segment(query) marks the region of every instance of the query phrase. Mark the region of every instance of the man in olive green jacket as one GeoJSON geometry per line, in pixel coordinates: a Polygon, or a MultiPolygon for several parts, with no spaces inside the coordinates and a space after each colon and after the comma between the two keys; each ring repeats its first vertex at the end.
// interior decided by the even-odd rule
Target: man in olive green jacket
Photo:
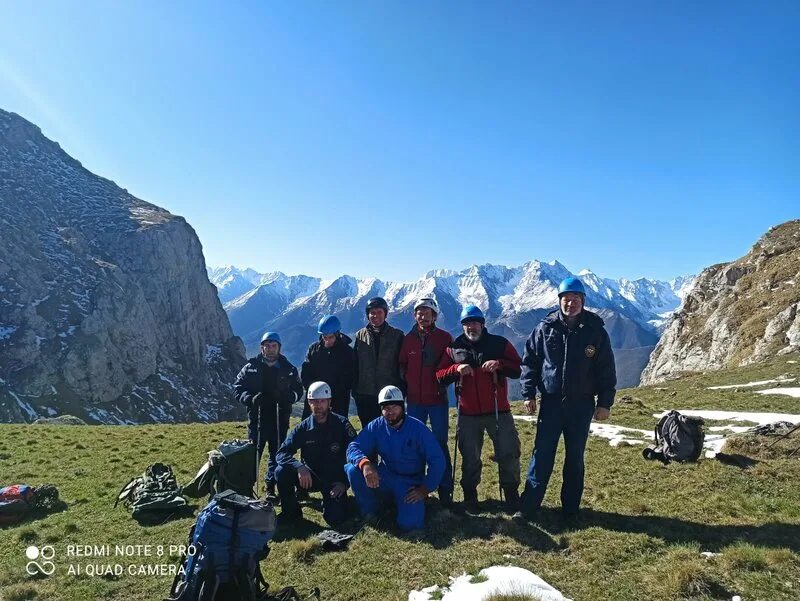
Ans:
{"type": "Polygon", "coordinates": [[[403,388],[399,370],[399,355],[404,336],[402,331],[389,325],[386,319],[388,312],[388,305],[382,297],[376,297],[369,300],[366,307],[368,325],[356,332],[354,347],[357,359],[357,375],[354,393],[359,419],[363,428],[371,421],[381,416],[377,401],[378,392],[385,386],[392,385],[403,388]]]}

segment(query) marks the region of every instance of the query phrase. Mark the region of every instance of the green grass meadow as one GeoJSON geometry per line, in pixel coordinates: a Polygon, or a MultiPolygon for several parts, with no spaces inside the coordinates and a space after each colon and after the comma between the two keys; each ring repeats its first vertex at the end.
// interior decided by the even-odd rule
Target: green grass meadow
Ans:
{"type": "MultiPolygon", "coordinates": [[[[611,447],[606,440],[591,437],[588,445],[584,511],[578,523],[565,529],[558,514],[559,468],[554,473],[540,520],[534,524],[516,522],[499,510],[496,466],[490,461],[491,443],[486,438],[481,496],[484,513],[474,518],[442,510],[430,500],[426,536],[418,540],[402,536],[389,525],[361,529],[346,552],[322,553],[312,537],[324,527],[316,499],[304,508],[305,524],[278,532],[261,570],[275,590],[291,584],[303,593],[318,585],[324,599],[361,601],[407,598],[410,590],[448,582],[449,578],[497,564],[528,568],[575,601],[700,599],[787,600],[800,600],[800,454],[773,453],[746,470],[705,458],[696,464],[662,464],[643,460],[640,446],[611,447]]],[[[157,460],[172,465],[181,484],[189,481],[205,460],[207,452],[223,439],[246,436],[243,422],[206,425],[168,425],[128,427],[0,425],[0,483],[56,484],[67,508],[0,529],[0,600],[5,601],[157,600],[167,596],[171,575],[93,575],[68,573],[70,567],[115,564],[144,566],[175,563],[168,546],[184,544],[194,518],[190,515],[160,523],[138,524],[123,507],[112,508],[117,492],[132,477],[157,460]],[[129,545],[150,545],[151,554],[92,558],[67,556],[68,546],[129,545]],[[30,545],[55,547],[56,572],[51,577],[27,575],[25,549],[30,545]],[[160,544],[166,555],[156,555],[160,544]]],[[[687,376],[658,386],[619,391],[610,423],[651,430],[655,423],[654,413],[670,408],[739,409],[800,414],[800,398],[756,394],[752,389],[706,390],[709,386],[800,375],[800,356],[789,355],[747,368],[687,376]]],[[[521,421],[523,479],[536,425],[521,421]]],[[[780,447],[800,446],[800,431],[780,447]]],[[[203,502],[191,501],[197,511],[203,502]]]]}

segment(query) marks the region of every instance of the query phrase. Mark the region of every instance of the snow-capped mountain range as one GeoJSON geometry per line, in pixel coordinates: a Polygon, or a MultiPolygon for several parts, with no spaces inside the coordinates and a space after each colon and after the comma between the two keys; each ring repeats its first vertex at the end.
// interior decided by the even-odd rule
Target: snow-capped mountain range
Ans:
{"type": "Polygon", "coordinates": [[[266,330],[279,331],[284,341],[283,352],[293,361],[300,362],[307,348],[317,337],[316,324],[323,315],[331,313],[339,317],[346,332],[352,333],[365,324],[364,307],[368,298],[382,295],[390,306],[389,322],[406,331],[412,326],[413,303],[422,296],[434,296],[442,309],[437,324],[453,333],[460,331],[459,314],[464,305],[476,304],[486,313],[489,331],[506,336],[522,351],[525,340],[537,322],[557,305],[557,285],[566,276],[578,275],[587,287],[587,307],[599,313],[604,319],[616,352],[621,386],[636,384],[666,320],[679,306],[695,278],[691,275],[664,281],[642,278],[634,280],[601,278],[587,269],[574,274],[559,262],[532,261],[517,267],[497,265],[474,265],[461,271],[440,269],[427,272],[414,282],[387,282],[374,278],[357,278],[346,275],[330,280],[302,275],[288,276],[280,272],[260,274],[254,270],[234,267],[208,268],[209,279],[215,284],[235,334],[241,337],[250,353],[256,353],[261,334],[266,330]]]}

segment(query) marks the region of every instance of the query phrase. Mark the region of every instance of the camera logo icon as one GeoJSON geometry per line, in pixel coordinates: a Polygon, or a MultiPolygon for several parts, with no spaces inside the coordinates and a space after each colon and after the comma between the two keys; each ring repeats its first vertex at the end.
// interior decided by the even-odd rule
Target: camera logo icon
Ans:
{"type": "Polygon", "coordinates": [[[42,574],[46,576],[52,575],[55,570],[55,564],[51,561],[55,555],[54,547],[50,545],[46,545],[40,548],[32,545],[25,550],[26,557],[30,560],[26,566],[26,572],[30,575],[42,574]]]}

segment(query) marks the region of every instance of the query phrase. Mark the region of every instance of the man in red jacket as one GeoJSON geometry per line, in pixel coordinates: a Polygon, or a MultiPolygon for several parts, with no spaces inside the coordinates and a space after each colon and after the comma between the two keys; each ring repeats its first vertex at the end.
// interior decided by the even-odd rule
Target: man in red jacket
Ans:
{"type": "Polygon", "coordinates": [[[406,382],[407,388],[407,414],[425,423],[430,419],[430,426],[445,455],[446,469],[438,490],[440,503],[444,507],[450,507],[452,503],[453,480],[452,467],[448,444],[448,433],[449,411],[446,388],[437,381],[436,370],[448,345],[453,341],[449,333],[436,327],[436,320],[440,311],[436,300],[430,296],[421,299],[415,304],[414,313],[416,324],[404,338],[399,357],[400,370],[406,382]]]}
{"type": "Polygon", "coordinates": [[[470,513],[479,512],[477,490],[481,477],[482,463],[481,458],[484,430],[493,442],[495,459],[498,465],[500,486],[505,497],[506,510],[511,513],[516,511],[519,503],[520,465],[520,442],[507,397],[507,378],[520,378],[521,358],[511,343],[505,337],[490,334],[485,327],[485,316],[477,306],[469,305],[462,310],[461,321],[464,332],[448,346],[439,364],[437,375],[439,383],[445,385],[455,381],[459,411],[459,423],[457,427],[457,444],[463,458],[461,484],[464,494],[465,509],[470,513]]]}

